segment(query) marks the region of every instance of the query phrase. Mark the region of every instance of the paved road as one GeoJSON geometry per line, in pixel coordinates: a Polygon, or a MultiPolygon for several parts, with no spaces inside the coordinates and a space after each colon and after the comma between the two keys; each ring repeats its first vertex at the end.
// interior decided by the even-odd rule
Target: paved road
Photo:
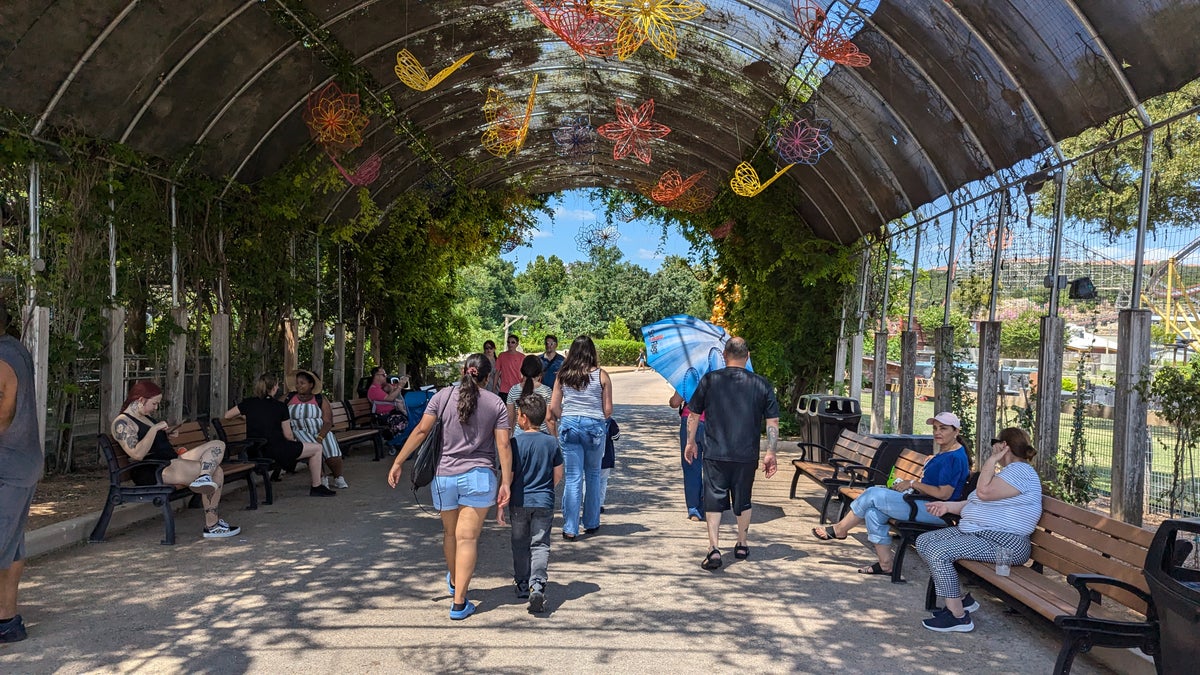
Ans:
{"type": "MultiPolygon", "coordinates": [[[[816,522],[813,491],[802,500],[788,500],[789,469],[757,485],[750,557],[710,574],[698,568],[704,549],[702,525],[685,520],[678,463],[677,415],[664,404],[671,391],[654,372],[613,374],[617,417],[624,430],[601,532],[572,545],[553,539],[548,612],[533,617],[513,595],[508,530],[489,522],[481,539],[479,571],[470,591],[481,611],[464,622],[450,622],[440,547],[440,522],[417,507],[411,491],[385,488],[386,463],[372,463],[365,449],[350,453],[345,470],[351,487],[332,500],[311,499],[298,476],[277,485],[277,502],[253,512],[227,511],[225,516],[243,527],[243,535],[233,540],[200,540],[200,513],[187,511],[180,520],[177,546],[160,546],[160,521],[140,525],[101,544],[78,547],[36,560],[28,571],[22,597],[30,640],[0,648],[0,673],[162,672],[273,673],[312,671],[369,672],[486,670],[496,672],[841,672],[862,673],[1049,672],[1059,643],[1054,628],[1006,613],[995,600],[985,600],[973,634],[933,634],[921,628],[924,569],[913,554],[906,585],[857,575],[853,566],[869,559],[863,534],[840,544],[820,544],[804,534],[816,522]]],[[[1076,673],[1106,672],[1085,661],[1077,664],[1076,673]]],[[[427,491],[416,500],[429,505],[427,491]]]]}

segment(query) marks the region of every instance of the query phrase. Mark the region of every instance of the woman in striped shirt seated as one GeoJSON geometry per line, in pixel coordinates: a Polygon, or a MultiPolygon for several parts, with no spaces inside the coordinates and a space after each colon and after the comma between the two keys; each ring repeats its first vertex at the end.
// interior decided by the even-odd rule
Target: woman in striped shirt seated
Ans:
{"type": "Polygon", "coordinates": [[[978,602],[962,594],[954,563],[958,560],[972,560],[993,563],[998,561],[1020,566],[1029,559],[1031,549],[1030,538],[1042,514],[1042,493],[1040,480],[1030,461],[1036,453],[1026,432],[1017,428],[1005,428],[992,441],[992,453],[983,464],[976,489],[965,501],[928,503],[926,507],[929,513],[939,516],[949,513],[959,514],[961,518],[957,526],[925,533],[916,539],[916,548],[929,567],[937,594],[945,599],[945,608],[936,610],[933,617],[922,622],[927,629],[942,632],[969,632],[974,628],[969,612],[979,610],[978,602]]]}

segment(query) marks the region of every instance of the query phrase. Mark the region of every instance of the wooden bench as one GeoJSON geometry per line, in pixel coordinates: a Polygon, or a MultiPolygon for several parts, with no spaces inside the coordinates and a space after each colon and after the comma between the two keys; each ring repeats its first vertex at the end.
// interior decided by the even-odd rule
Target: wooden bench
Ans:
{"type": "Polygon", "coordinates": [[[261,476],[264,487],[264,504],[269,505],[273,503],[273,491],[272,480],[278,480],[279,468],[272,459],[262,456],[262,449],[266,444],[266,439],[246,436],[246,420],[243,415],[232,419],[213,419],[212,424],[218,439],[225,443],[226,449],[223,467],[232,462],[252,462],[256,464],[254,471],[261,476]]]}
{"type": "Polygon", "coordinates": [[[344,451],[350,447],[369,442],[373,444],[374,452],[373,461],[380,461],[383,456],[383,442],[382,431],[378,428],[355,428],[350,412],[344,402],[336,402],[330,401],[333,417],[332,433],[335,439],[344,451]]]}
{"type": "MultiPolygon", "coordinates": [[[[1076,653],[1093,647],[1138,648],[1155,659],[1159,673],[1157,618],[1143,571],[1154,532],[1048,497],[1043,497],[1043,514],[1031,539],[1031,563],[1027,566],[1011,566],[1008,577],[996,575],[994,564],[960,560],[957,565],[997,592],[1008,604],[1051,620],[1065,632],[1054,673],[1068,673],[1076,653]]],[[[927,587],[926,607],[932,609],[936,604],[932,577],[927,587]]]]}
{"type": "Polygon", "coordinates": [[[839,488],[850,484],[852,476],[843,469],[847,466],[874,467],[878,453],[883,444],[881,440],[862,435],[849,430],[843,430],[833,449],[828,449],[819,444],[802,442],[797,444],[801,451],[801,456],[792,461],[795,472],[791,485],[790,498],[795,499],[798,482],[801,476],[806,476],[825,487],[826,493],[820,511],[820,523],[825,524],[828,504],[839,488]]]}
{"type": "Polygon", "coordinates": [[[370,399],[364,398],[355,398],[343,402],[349,413],[352,428],[357,429],[378,429],[383,431],[383,427],[377,423],[370,399]]]}
{"type": "MultiPolygon", "coordinates": [[[[165,532],[162,544],[172,546],[175,542],[175,530],[174,513],[169,502],[190,496],[189,506],[200,506],[200,496],[184,485],[164,484],[161,472],[169,465],[169,461],[161,460],[133,461],[119,444],[107,434],[99,434],[98,445],[108,465],[110,482],[109,493],[99,519],[89,537],[89,542],[96,543],[103,541],[115,507],[124,503],[152,503],[162,508],[165,532]],[[144,466],[154,467],[156,471],[156,483],[151,485],[135,485],[130,475],[134,469],[144,466]]],[[[225,484],[245,478],[249,494],[249,510],[257,509],[258,498],[253,476],[256,465],[252,462],[223,462],[222,467],[225,477],[225,484]]],[[[199,422],[191,421],[180,427],[177,434],[169,438],[176,447],[193,447],[209,440],[199,422]]]]}

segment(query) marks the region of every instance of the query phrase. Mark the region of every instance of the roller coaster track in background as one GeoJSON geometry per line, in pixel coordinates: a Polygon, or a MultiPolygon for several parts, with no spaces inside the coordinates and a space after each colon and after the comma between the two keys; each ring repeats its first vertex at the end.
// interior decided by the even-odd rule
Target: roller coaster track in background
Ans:
{"type": "Polygon", "coordinates": [[[1200,236],[1165,261],[1160,263],[1150,271],[1142,298],[1143,303],[1159,317],[1164,328],[1178,340],[1187,342],[1200,338],[1200,316],[1194,298],[1200,296],[1200,285],[1184,286],[1178,263],[1200,247],[1200,236]]]}

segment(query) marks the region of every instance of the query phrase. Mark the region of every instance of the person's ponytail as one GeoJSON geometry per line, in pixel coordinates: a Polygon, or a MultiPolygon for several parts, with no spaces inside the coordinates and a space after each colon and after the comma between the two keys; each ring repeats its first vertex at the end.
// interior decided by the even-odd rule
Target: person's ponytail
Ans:
{"type": "Polygon", "coordinates": [[[469,356],[464,363],[463,372],[460,382],[457,410],[461,422],[467,424],[476,409],[480,393],[480,383],[485,382],[492,370],[490,361],[482,354],[478,353],[469,356]]]}
{"type": "Polygon", "coordinates": [[[963,447],[968,459],[969,468],[973,468],[974,464],[974,455],[969,442],[961,433],[956,435],[956,441],[963,447]]]}

